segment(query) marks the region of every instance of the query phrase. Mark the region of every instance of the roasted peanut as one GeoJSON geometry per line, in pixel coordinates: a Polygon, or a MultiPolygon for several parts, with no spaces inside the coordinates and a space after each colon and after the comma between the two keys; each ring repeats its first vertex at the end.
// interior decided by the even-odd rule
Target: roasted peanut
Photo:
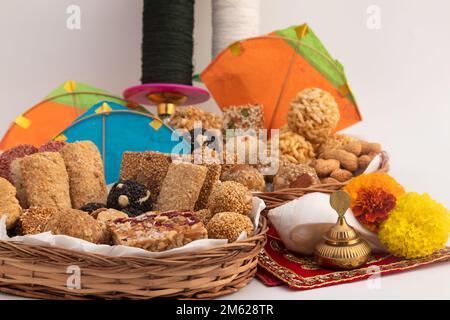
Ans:
{"type": "Polygon", "coordinates": [[[340,182],[344,182],[349,180],[353,178],[353,174],[350,171],[342,169],[337,169],[331,173],[330,177],[335,179],[339,181],[340,182]]]}
{"type": "Polygon", "coordinates": [[[358,156],[361,154],[362,150],[362,146],[361,142],[357,141],[353,141],[355,142],[351,142],[343,146],[342,149],[351,153],[357,156],[358,156]]]}
{"type": "Polygon", "coordinates": [[[340,163],[338,160],[332,159],[327,160],[323,159],[319,159],[315,161],[314,167],[316,171],[317,174],[320,178],[327,177],[335,170],[340,168],[340,163]]]}
{"type": "Polygon", "coordinates": [[[364,170],[368,167],[370,163],[373,159],[373,156],[367,155],[363,155],[358,158],[358,165],[359,169],[364,170]]]}
{"type": "Polygon", "coordinates": [[[352,172],[356,171],[358,168],[358,159],[356,155],[347,151],[339,149],[335,149],[337,150],[328,150],[324,152],[323,151],[322,158],[328,160],[332,159],[337,160],[339,161],[342,168],[352,172]]]}
{"type": "Polygon", "coordinates": [[[372,143],[365,141],[360,141],[362,149],[361,152],[361,154],[365,155],[370,154],[372,153],[377,154],[381,153],[381,145],[378,143],[372,143]]]}

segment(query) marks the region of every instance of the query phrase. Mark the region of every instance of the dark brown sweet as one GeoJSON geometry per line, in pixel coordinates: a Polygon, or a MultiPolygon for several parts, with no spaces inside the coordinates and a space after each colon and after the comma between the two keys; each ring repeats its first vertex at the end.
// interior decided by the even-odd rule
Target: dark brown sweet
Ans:
{"type": "Polygon", "coordinates": [[[121,180],[115,184],[111,189],[108,196],[107,203],[107,207],[119,210],[125,212],[131,216],[136,216],[149,211],[152,209],[151,194],[149,190],[143,185],[135,181],[129,180],[121,180]]]}
{"type": "Polygon", "coordinates": [[[37,148],[31,145],[27,144],[23,144],[12,148],[6,151],[0,155],[0,177],[4,178],[11,182],[13,182],[11,178],[10,171],[10,167],[11,163],[15,160],[38,152],[37,148]]]}
{"type": "Polygon", "coordinates": [[[158,152],[149,151],[147,152],[126,152],[123,154],[120,174],[120,180],[133,180],[138,182],[147,186],[151,194],[149,199],[152,203],[156,202],[158,196],[161,190],[162,184],[165,178],[170,164],[172,163],[171,155],[158,152]]]}
{"type": "Polygon", "coordinates": [[[220,164],[205,164],[207,171],[204,183],[200,192],[199,196],[195,205],[195,210],[199,210],[203,209],[207,207],[208,200],[213,188],[220,178],[222,167],[220,164]]]}
{"type": "Polygon", "coordinates": [[[39,152],[59,152],[62,148],[68,144],[67,142],[63,141],[54,141],[52,140],[44,144],[39,148],[39,152]]]}

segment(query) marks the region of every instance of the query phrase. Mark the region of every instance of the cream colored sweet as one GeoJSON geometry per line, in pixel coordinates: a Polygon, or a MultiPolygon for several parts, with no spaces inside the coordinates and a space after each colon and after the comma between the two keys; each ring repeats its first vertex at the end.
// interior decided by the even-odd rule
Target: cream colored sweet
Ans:
{"type": "Polygon", "coordinates": [[[20,206],[19,202],[16,198],[16,188],[7,180],[3,178],[0,178],[0,218],[6,215],[6,228],[9,229],[13,228],[16,224],[21,214],[22,210],[20,206]]]}
{"type": "Polygon", "coordinates": [[[103,161],[101,157],[100,153],[95,144],[90,141],[81,141],[65,145],[60,151],[63,158],[69,176],[70,192],[72,207],[78,209],[89,203],[105,203],[107,196],[106,186],[103,161]]]}

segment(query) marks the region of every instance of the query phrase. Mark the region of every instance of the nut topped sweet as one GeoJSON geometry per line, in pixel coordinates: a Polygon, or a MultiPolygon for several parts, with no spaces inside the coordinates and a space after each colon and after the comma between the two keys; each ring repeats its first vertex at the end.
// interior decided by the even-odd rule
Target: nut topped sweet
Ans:
{"type": "Polygon", "coordinates": [[[112,222],[109,226],[112,236],[113,243],[117,245],[123,245],[142,248],[149,251],[158,252],[180,247],[195,240],[203,239],[207,238],[207,232],[203,224],[196,215],[190,212],[167,211],[169,212],[149,212],[133,218],[128,218],[118,219],[112,222]]]}
{"type": "Polygon", "coordinates": [[[123,211],[127,213],[131,216],[136,216],[152,209],[152,203],[150,198],[151,194],[149,190],[143,185],[135,181],[129,180],[122,180],[114,184],[108,196],[107,203],[107,207],[123,211]]]}

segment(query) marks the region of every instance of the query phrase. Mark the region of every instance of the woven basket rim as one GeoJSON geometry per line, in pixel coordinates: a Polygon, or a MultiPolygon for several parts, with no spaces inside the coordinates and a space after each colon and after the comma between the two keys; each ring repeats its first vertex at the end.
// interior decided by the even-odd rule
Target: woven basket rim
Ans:
{"type": "MultiPolygon", "coordinates": [[[[318,184],[305,188],[289,188],[275,191],[267,192],[257,192],[253,193],[254,196],[259,198],[266,202],[266,209],[262,212],[267,213],[271,209],[282,205],[290,201],[300,197],[306,194],[316,192],[331,193],[343,188],[348,184],[350,180],[349,181],[343,182],[324,184],[318,184]]],[[[380,167],[375,172],[383,173],[387,173],[389,170],[389,154],[385,151],[380,152],[381,160],[380,167]]]]}
{"type": "Polygon", "coordinates": [[[149,262],[153,261],[162,262],[169,262],[188,256],[190,261],[193,256],[203,256],[208,254],[215,250],[224,248],[231,249],[235,246],[237,250],[241,247],[259,240],[261,237],[265,237],[268,227],[267,218],[262,215],[261,214],[257,231],[254,235],[245,239],[233,242],[188,252],[187,253],[177,252],[159,257],[127,256],[129,255],[119,256],[110,256],[99,253],[86,252],[48,245],[42,244],[28,244],[16,241],[6,241],[0,240],[0,243],[6,244],[17,248],[17,249],[30,247],[46,251],[51,250],[57,251],[62,254],[66,253],[71,255],[102,258],[104,259],[121,260],[127,259],[138,260],[144,260],[149,262]]]}

